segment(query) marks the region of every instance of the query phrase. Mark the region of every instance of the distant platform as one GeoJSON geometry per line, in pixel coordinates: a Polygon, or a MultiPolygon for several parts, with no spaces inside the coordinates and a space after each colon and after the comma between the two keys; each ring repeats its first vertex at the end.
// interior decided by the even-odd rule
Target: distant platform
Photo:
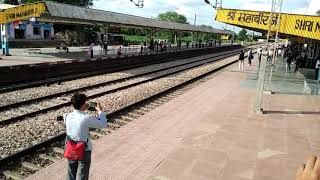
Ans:
{"type": "MultiPolygon", "coordinates": [[[[28,48],[14,49],[10,49],[10,56],[0,56],[2,58],[0,61],[0,67],[6,66],[31,65],[42,63],[53,63],[65,61],[78,60],[86,60],[91,59],[88,49],[88,45],[84,47],[69,47],[69,54],[62,50],[57,50],[54,48],[28,48]],[[29,50],[32,50],[29,54],[29,50]]],[[[119,46],[109,46],[107,55],[104,51],[100,46],[94,46],[94,59],[101,58],[108,58],[117,57],[117,50],[119,46]]],[[[140,46],[138,45],[128,47],[122,46],[124,48],[122,56],[127,56],[140,55],[140,46]]],[[[157,51],[152,51],[146,48],[144,48],[142,55],[147,54],[157,53],[157,51]]],[[[171,48],[167,48],[167,52],[176,51],[178,50],[176,46],[171,48]]],[[[195,48],[188,47],[190,48],[182,47],[181,51],[195,50],[195,48]]],[[[231,44],[223,44],[220,46],[227,46],[231,44]]],[[[159,48],[159,53],[161,53],[159,48]]]]}

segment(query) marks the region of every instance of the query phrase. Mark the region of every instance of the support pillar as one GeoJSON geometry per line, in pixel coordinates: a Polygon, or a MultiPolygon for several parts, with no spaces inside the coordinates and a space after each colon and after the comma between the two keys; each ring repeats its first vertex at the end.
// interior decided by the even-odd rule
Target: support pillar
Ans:
{"type": "Polygon", "coordinates": [[[267,64],[267,57],[263,57],[261,61],[261,63],[258,76],[257,89],[256,88],[257,92],[256,90],[257,95],[255,108],[255,112],[258,113],[263,113],[262,102],[263,98],[264,86],[265,77],[267,64]]]}
{"type": "Polygon", "coordinates": [[[9,53],[9,42],[8,38],[9,34],[8,33],[8,29],[9,25],[7,24],[2,24],[0,25],[1,35],[1,44],[2,54],[7,56],[11,55],[9,53]]]}
{"type": "MultiPolygon", "coordinates": [[[[273,31],[273,27],[274,25],[272,22],[275,13],[278,15],[276,27],[276,33],[275,37],[274,50],[272,63],[274,63],[275,57],[275,50],[278,44],[278,38],[281,20],[282,4],[283,0],[272,0],[272,5],[269,20],[269,25],[267,39],[267,51],[269,48],[269,42],[271,31],[273,31]]],[[[267,59],[263,57],[261,66],[259,72],[259,77],[257,87],[257,96],[255,108],[255,112],[259,113],[263,112],[262,104],[263,100],[264,84],[267,59]]],[[[269,78],[270,84],[272,79],[272,74],[273,68],[271,68],[270,75],[270,80],[269,78]]],[[[271,90],[272,92],[272,87],[271,90]]]]}
{"type": "MultiPolygon", "coordinates": [[[[156,45],[154,37],[156,32],[156,28],[150,28],[150,32],[149,36],[150,34],[149,40],[150,46],[150,50],[154,51],[157,45],[156,45]]],[[[158,49],[157,50],[158,52],[158,49]]]]}

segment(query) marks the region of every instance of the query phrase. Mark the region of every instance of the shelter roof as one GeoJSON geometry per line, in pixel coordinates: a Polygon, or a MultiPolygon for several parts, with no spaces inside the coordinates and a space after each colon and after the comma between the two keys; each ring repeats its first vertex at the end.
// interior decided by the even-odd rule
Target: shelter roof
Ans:
{"type": "Polygon", "coordinates": [[[154,28],[159,29],[166,29],[180,31],[202,32],[218,34],[223,34],[232,35],[231,31],[227,31],[214,28],[195,26],[187,24],[173,23],[169,22],[161,21],[154,19],[124,14],[113,12],[80,7],[76,6],[59,3],[48,1],[45,2],[47,7],[48,13],[44,18],[54,19],[58,19],[66,21],[71,20],[77,24],[97,23],[108,24],[106,23],[125,25],[131,26],[146,27],[154,28]]]}

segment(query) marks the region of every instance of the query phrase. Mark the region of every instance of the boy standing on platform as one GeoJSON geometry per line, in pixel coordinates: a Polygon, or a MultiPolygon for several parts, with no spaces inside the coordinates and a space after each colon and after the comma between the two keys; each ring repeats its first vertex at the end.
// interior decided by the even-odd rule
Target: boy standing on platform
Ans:
{"type": "Polygon", "coordinates": [[[105,112],[103,112],[100,103],[97,103],[95,107],[99,118],[97,118],[85,112],[89,109],[89,105],[87,101],[87,96],[84,94],[75,93],[71,98],[71,102],[74,108],[73,112],[65,114],[64,117],[64,121],[66,128],[67,139],[71,140],[76,143],[85,142],[84,154],[81,160],[72,160],[68,159],[68,171],[67,180],[76,180],[77,174],[78,172],[78,180],[88,180],[91,161],[91,155],[92,147],[91,140],[89,136],[89,128],[107,128],[107,121],[105,112]]]}

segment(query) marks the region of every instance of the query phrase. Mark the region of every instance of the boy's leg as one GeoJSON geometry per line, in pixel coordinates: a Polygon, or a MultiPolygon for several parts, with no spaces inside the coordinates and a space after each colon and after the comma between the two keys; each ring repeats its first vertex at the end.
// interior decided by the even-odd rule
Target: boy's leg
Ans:
{"type": "Polygon", "coordinates": [[[68,171],[67,180],[76,180],[77,171],[78,167],[78,161],[74,161],[68,160],[68,171]]]}
{"type": "Polygon", "coordinates": [[[79,161],[79,179],[82,180],[88,180],[89,178],[89,173],[91,162],[91,151],[86,151],[84,155],[84,159],[81,161],[79,161]]]}

